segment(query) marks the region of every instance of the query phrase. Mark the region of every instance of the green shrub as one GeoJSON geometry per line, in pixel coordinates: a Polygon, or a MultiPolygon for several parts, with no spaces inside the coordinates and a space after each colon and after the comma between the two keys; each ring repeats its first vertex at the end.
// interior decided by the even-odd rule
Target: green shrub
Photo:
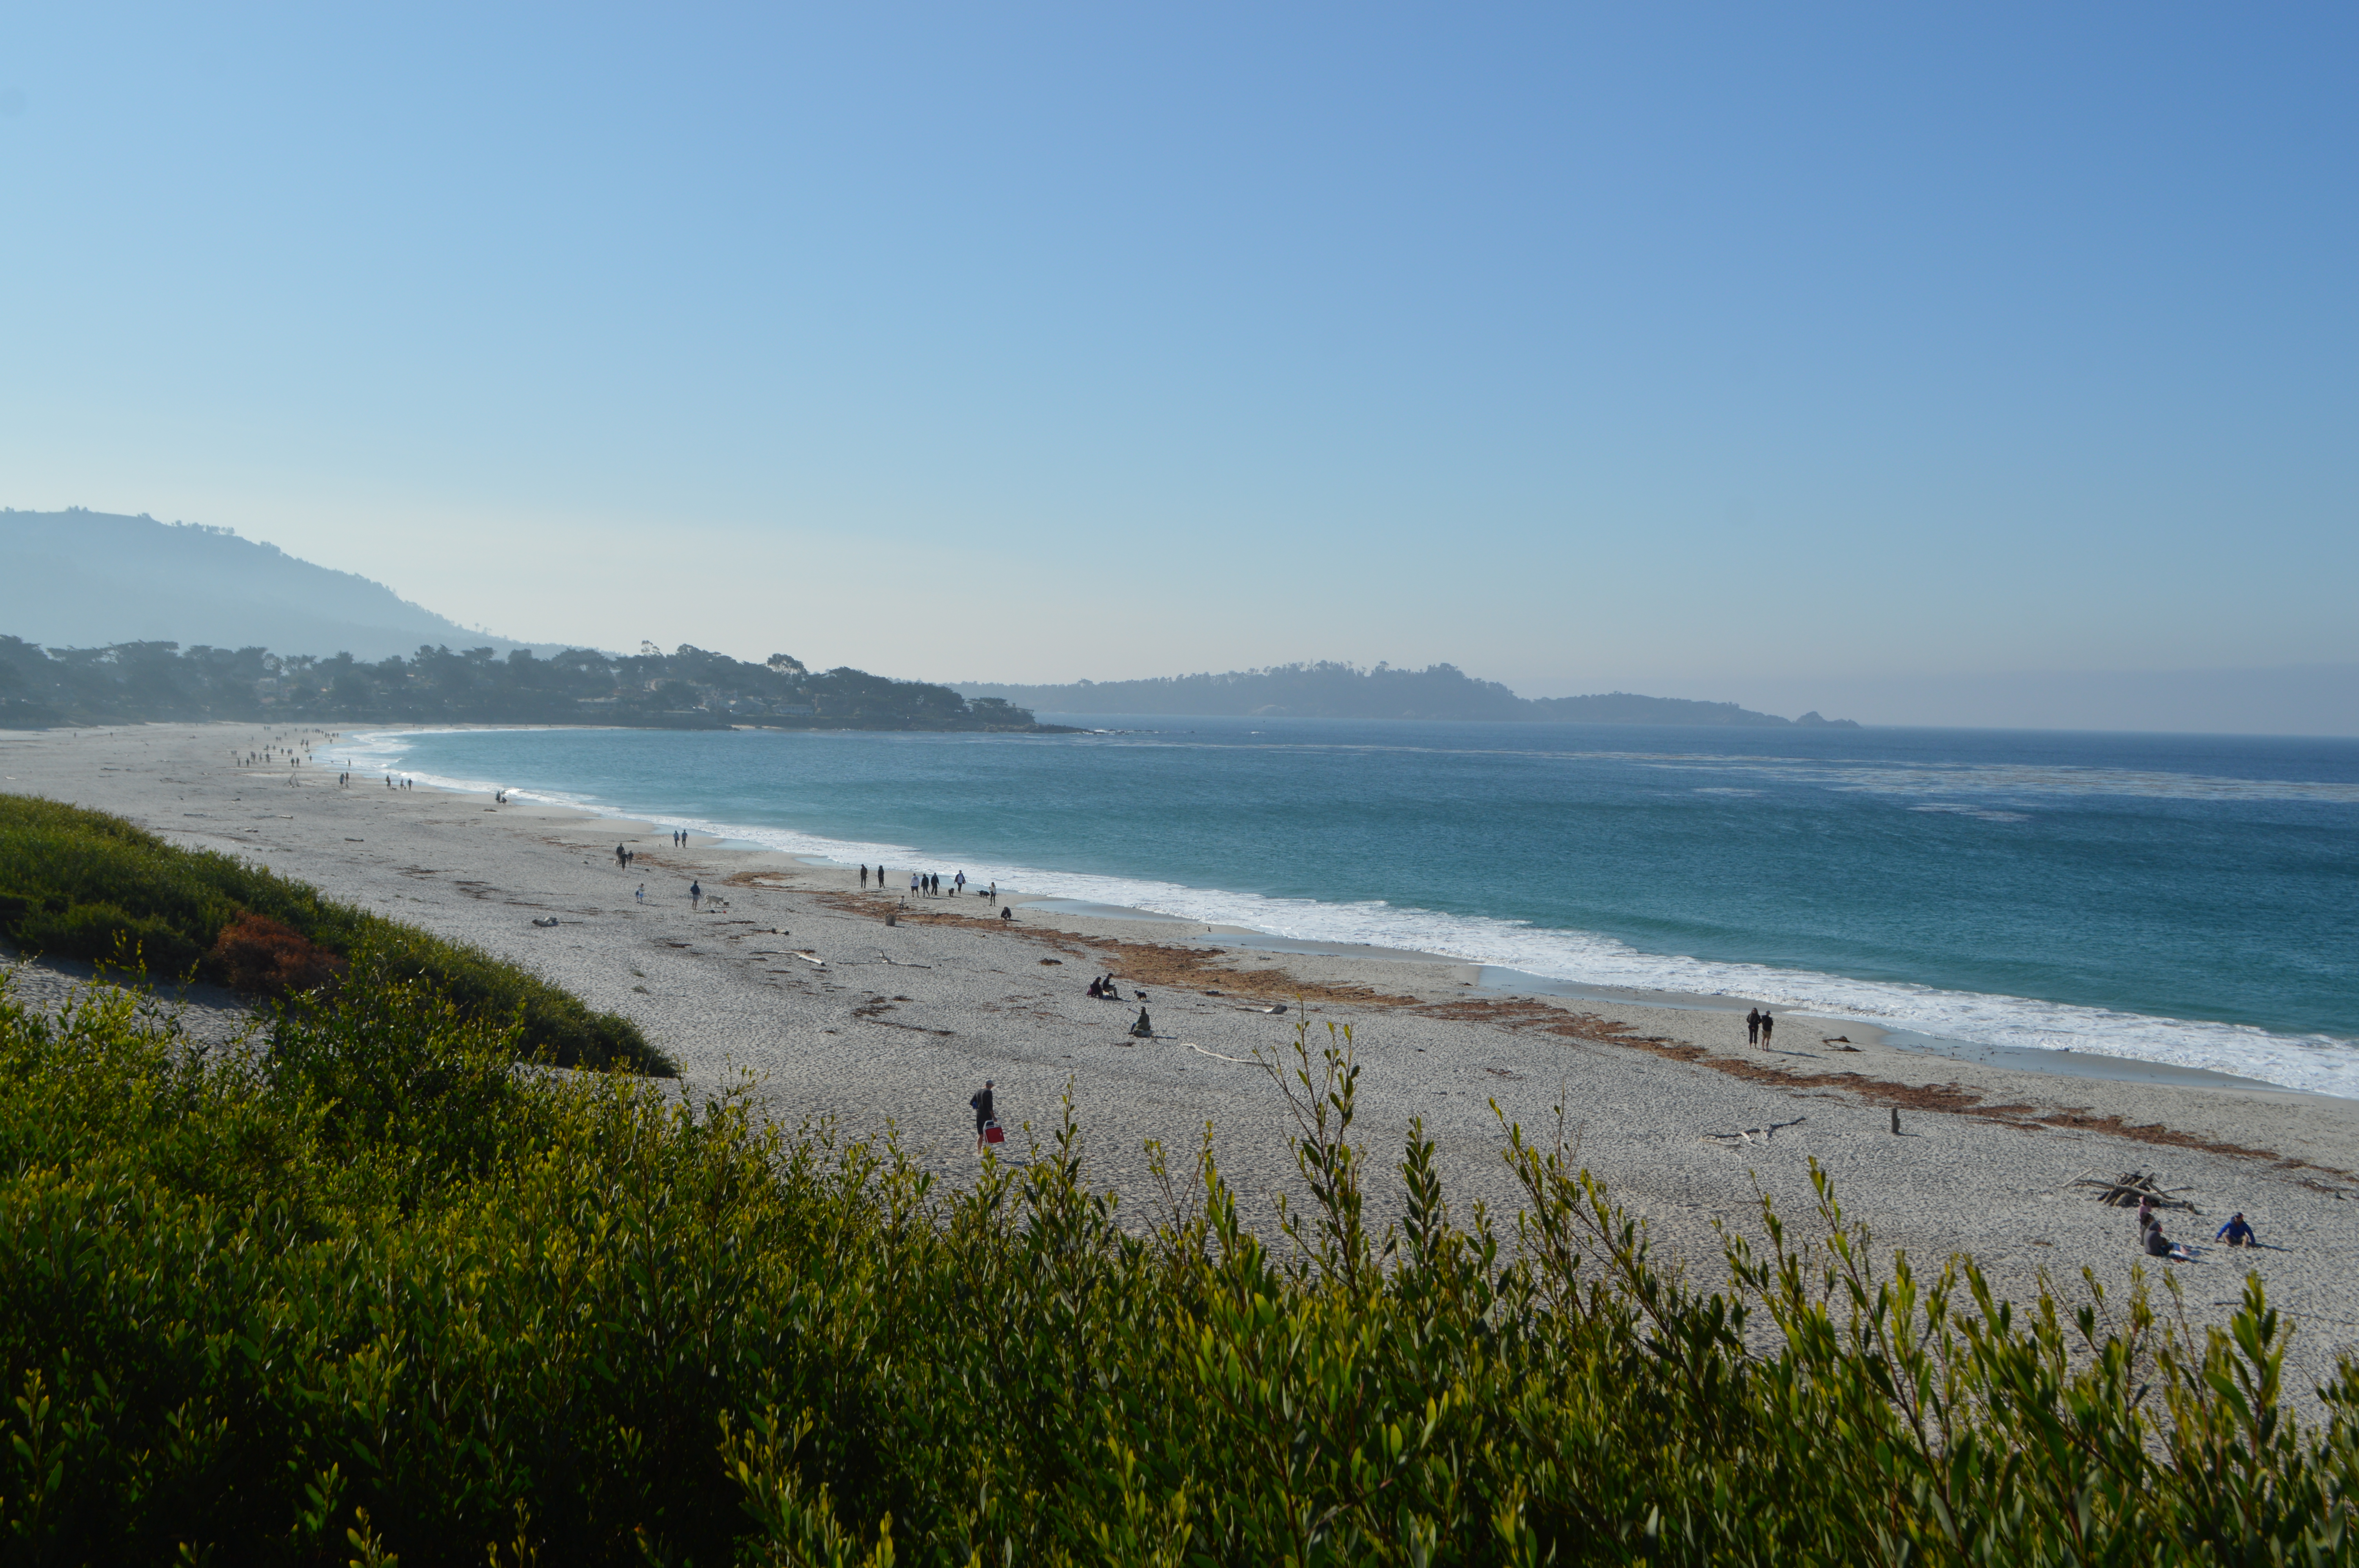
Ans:
{"type": "Polygon", "coordinates": [[[27,911],[16,925],[16,940],[23,946],[168,979],[190,978],[196,968],[202,953],[198,945],[160,918],[133,915],[110,902],[75,903],[59,913],[43,908],[27,911]]]}
{"type": "Polygon", "coordinates": [[[261,916],[348,962],[368,956],[390,974],[424,982],[475,1019],[522,1021],[524,1050],[561,1066],[622,1066],[669,1076],[673,1066],[628,1019],[592,1011],[574,996],[510,962],[321,896],[314,888],[217,852],[180,849],[116,816],[35,797],[0,793],[0,865],[8,866],[15,884],[0,901],[0,935],[25,947],[129,967],[129,955],[143,952],[147,974],[179,979],[195,967],[201,978],[227,984],[250,979],[255,971],[219,948],[223,930],[243,915],[261,916]]]}
{"type": "Polygon", "coordinates": [[[1293,1064],[1304,1191],[1275,1248],[1250,1233],[1208,1155],[1165,1173],[1165,1213],[1143,1224],[1088,1186],[1071,1116],[1019,1162],[988,1161],[973,1190],[943,1190],[895,1146],[765,1129],[734,1098],[687,1108],[639,1079],[515,1070],[516,1040],[362,962],[330,1005],[283,1012],[267,1053],[192,1060],[125,995],[96,992],[57,1022],[0,1009],[0,1562],[546,1563],[2326,1563],[2353,1560],[2359,1383],[2347,1363],[2324,1394],[2331,1423],[2305,1428],[2282,1404],[2286,1328],[2251,1281],[2231,1332],[2191,1332],[2145,1300],[2003,1306],[1962,1260],[1929,1277],[1878,1255],[1824,1190],[1810,1239],[1790,1238],[1775,1215],[1711,1285],[1653,1262],[1643,1234],[1558,1145],[1502,1130],[1527,1205],[1512,1220],[1454,1221],[1421,1133],[1403,1150],[1398,1222],[1366,1223],[1349,1038],[1293,1064]]]}

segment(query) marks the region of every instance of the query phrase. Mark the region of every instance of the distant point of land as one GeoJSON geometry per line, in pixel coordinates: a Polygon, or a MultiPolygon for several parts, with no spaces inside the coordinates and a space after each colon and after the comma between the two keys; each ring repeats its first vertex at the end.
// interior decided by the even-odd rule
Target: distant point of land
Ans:
{"type": "Polygon", "coordinates": [[[1549,698],[1523,698],[1500,683],[1473,678],[1450,663],[1419,670],[1318,661],[1248,670],[1125,681],[1050,686],[958,682],[952,687],[969,698],[995,697],[1036,710],[1071,715],[1110,715],[1474,720],[1757,727],[1859,727],[1853,719],[1826,719],[1814,710],[1792,719],[1729,704],[1621,693],[1549,698]]]}

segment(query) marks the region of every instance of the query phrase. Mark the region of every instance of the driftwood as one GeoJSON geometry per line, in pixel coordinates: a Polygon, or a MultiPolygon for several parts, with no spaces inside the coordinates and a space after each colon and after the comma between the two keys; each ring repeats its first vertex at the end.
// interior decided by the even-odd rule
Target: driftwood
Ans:
{"type": "Polygon", "coordinates": [[[2110,1178],[2084,1176],[2074,1179],[2072,1186],[2095,1190],[2099,1203],[2116,1207],[2136,1207],[2143,1200],[2157,1209],[2175,1209],[2199,1215],[2201,1211],[2195,1204],[2175,1195],[2193,1189],[2190,1187],[2165,1189],[2159,1186],[2158,1174],[2132,1170],[2110,1178]]]}
{"type": "Polygon", "coordinates": [[[1752,1142],[1756,1135],[1764,1141],[1771,1141],[1776,1130],[1798,1125],[1807,1120],[1808,1117],[1799,1117],[1788,1121],[1773,1123],[1766,1127],[1758,1127],[1725,1132],[1707,1132],[1700,1135],[1708,1140],[1718,1140],[1729,1144],[1752,1142]]]}
{"type": "Polygon", "coordinates": [[[1253,1059],[1234,1057],[1212,1052],[1192,1043],[1183,1043],[1186,1048],[1203,1055],[1226,1062],[1236,1063],[1242,1065],[1254,1065],[1253,1059]]]}

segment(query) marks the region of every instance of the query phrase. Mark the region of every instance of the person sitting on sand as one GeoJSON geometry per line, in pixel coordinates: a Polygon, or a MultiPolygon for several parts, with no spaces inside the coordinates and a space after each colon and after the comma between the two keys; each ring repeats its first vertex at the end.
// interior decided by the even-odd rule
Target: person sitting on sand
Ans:
{"type": "Polygon", "coordinates": [[[1012,907],[1003,906],[1000,917],[1004,922],[1012,920],[1012,907]]]}
{"type": "Polygon", "coordinates": [[[2224,1241],[2229,1247],[2248,1247],[2257,1245],[2256,1234],[2241,1212],[2236,1212],[2216,1233],[2215,1239],[2224,1241]]]}
{"type": "Polygon", "coordinates": [[[2194,1261],[2196,1256],[2183,1245],[2171,1242],[2166,1236],[2158,1220],[2147,1226],[2143,1237],[2143,1250],[2149,1256],[2175,1261],[2194,1261]]]}
{"type": "Polygon", "coordinates": [[[1087,995],[1093,999],[1101,999],[1103,994],[1103,983],[1099,979],[1093,978],[1087,989],[1087,995]]]}
{"type": "Polygon", "coordinates": [[[1137,1019],[1128,1033],[1133,1037],[1150,1039],[1154,1037],[1154,1031],[1146,1008],[1142,1006],[1137,1019]]]}

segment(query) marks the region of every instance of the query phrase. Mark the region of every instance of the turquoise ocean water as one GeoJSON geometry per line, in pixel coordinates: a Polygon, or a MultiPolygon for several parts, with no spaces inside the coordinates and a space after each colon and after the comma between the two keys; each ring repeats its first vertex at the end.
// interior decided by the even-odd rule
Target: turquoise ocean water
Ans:
{"type": "Polygon", "coordinates": [[[1571,982],[1755,998],[1977,1044],[2092,1052],[2222,1071],[2323,1092],[2359,1097],[2359,741],[1932,730],[1780,730],[1277,719],[1090,719],[1097,731],[1067,737],[538,730],[359,736],[339,753],[437,784],[493,787],[709,832],[819,859],[951,871],[1025,892],[1122,905],[1301,939],[1416,948],[1571,982]]]}

